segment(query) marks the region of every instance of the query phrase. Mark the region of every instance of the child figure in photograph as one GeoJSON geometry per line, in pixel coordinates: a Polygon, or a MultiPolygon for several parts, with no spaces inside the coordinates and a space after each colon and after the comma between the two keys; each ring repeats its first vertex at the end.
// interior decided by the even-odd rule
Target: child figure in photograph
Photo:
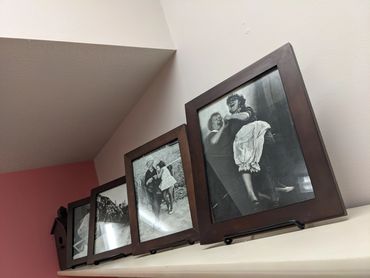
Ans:
{"type": "Polygon", "coordinates": [[[165,163],[161,160],[159,162],[156,167],[157,171],[157,177],[161,179],[161,182],[159,186],[160,190],[162,191],[163,197],[166,202],[167,207],[168,211],[168,215],[173,213],[173,199],[174,185],[175,185],[177,181],[176,180],[171,174],[168,168],[165,163]]]}

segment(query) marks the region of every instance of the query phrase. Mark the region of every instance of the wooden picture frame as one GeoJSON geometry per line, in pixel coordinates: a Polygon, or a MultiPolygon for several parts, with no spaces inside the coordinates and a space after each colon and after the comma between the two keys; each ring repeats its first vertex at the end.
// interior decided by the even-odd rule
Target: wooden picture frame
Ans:
{"type": "Polygon", "coordinates": [[[97,263],[108,259],[122,257],[131,254],[132,247],[131,242],[131,235],[129,217],[127,191],[126,177],[121,177],[95,188],[91,191],[90,204],[91,209],[89,227],[89,243],[87,264],[97,263]]]}
{"type": "Polygon", "coordinates": [[[88,241],[89,231],[88,233],[89,226],[90,198],[88,197],[68,204],[67,239],[66,253],[67,253],[67,268],[73,268],[77,266],[82,265],[87,263],[88,241]]]}
{"type": "Polygon", "coordinates": [[[189,150],[185,125],[182,125],[128,153],[124,157],[128,189],[129,205],[133,251],[134,255],[150,252],[154,253],[158,250],[180,245],[187,242],[191,244],[198,240],[197,223],[193,181],[189,150]]]}
{"type": "Polygon", "coordinates": [[[298,65],[291,45],[287,44],[185,104],[194,179],[201,244],[206,244],[229,239],[239,235],[275,227],[283,226],[287,223],[306,223],[346,215],[346,211],[328,159],[298,65]]]}

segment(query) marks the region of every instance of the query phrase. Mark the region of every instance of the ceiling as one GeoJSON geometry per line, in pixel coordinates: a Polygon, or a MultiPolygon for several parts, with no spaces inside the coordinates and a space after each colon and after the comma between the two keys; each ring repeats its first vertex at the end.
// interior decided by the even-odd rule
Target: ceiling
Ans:
{"type": "Polygon", "coordinates": [[[0,173],[10,172],[88,160],[93,159],[111,136],[130,109],[138,100],[158,72],[173,54],[174,50],[155,49],[45,41],[0,38],[0,173]]]}

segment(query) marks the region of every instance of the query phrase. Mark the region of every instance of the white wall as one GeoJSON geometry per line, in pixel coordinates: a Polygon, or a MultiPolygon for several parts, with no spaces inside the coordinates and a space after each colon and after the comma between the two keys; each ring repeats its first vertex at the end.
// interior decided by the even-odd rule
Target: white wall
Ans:
{"type": "Polygon", "coordinates": [[[172,49],[173,45],[167,27],[159,0],[111,0],[105,1],[97,0],[0,0],[0,37],[46,40],[115,45],[172,49]]]}
{"type": "Polygon", "coordinates": [[[172,36],[178,50],[175,57],[156,78],[146,92],[96,158],[95,163],[100,183],[108,181],[124,174],[123,154],[185,122],[184,104],[195,97],[287,42],[291,42],[294,48],[337,180],[347,207],[370,202],[370,112],[370,1],[347,1],[329,0],[325,1],[267,0],[257,1],[203,0],[161,0],[162,4],[172,36]]]}

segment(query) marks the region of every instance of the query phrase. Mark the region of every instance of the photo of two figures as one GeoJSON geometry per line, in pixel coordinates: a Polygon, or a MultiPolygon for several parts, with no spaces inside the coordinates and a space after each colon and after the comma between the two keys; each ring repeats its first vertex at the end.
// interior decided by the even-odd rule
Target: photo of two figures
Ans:
{"type": "Polygon", "coordinates": [[[135,187],[135,191],[137,202],[138,220],[140,241],[146,241],[192,228],[192,224],[185,180],[179,145],[177,140],[160,148],[138,159],[133,162],[133,168],[135,187]]]}
{"type": "Polygon", "coordinates": [[[230,219],[307,200],[313,198],[314,194],[291,116],[288,104],[278,70],[274,70],[260,78],[236,89],[199,110],[198,114],[202,137],[209,197],[210,198],[213,222],[219,222],[230,219]]]}

